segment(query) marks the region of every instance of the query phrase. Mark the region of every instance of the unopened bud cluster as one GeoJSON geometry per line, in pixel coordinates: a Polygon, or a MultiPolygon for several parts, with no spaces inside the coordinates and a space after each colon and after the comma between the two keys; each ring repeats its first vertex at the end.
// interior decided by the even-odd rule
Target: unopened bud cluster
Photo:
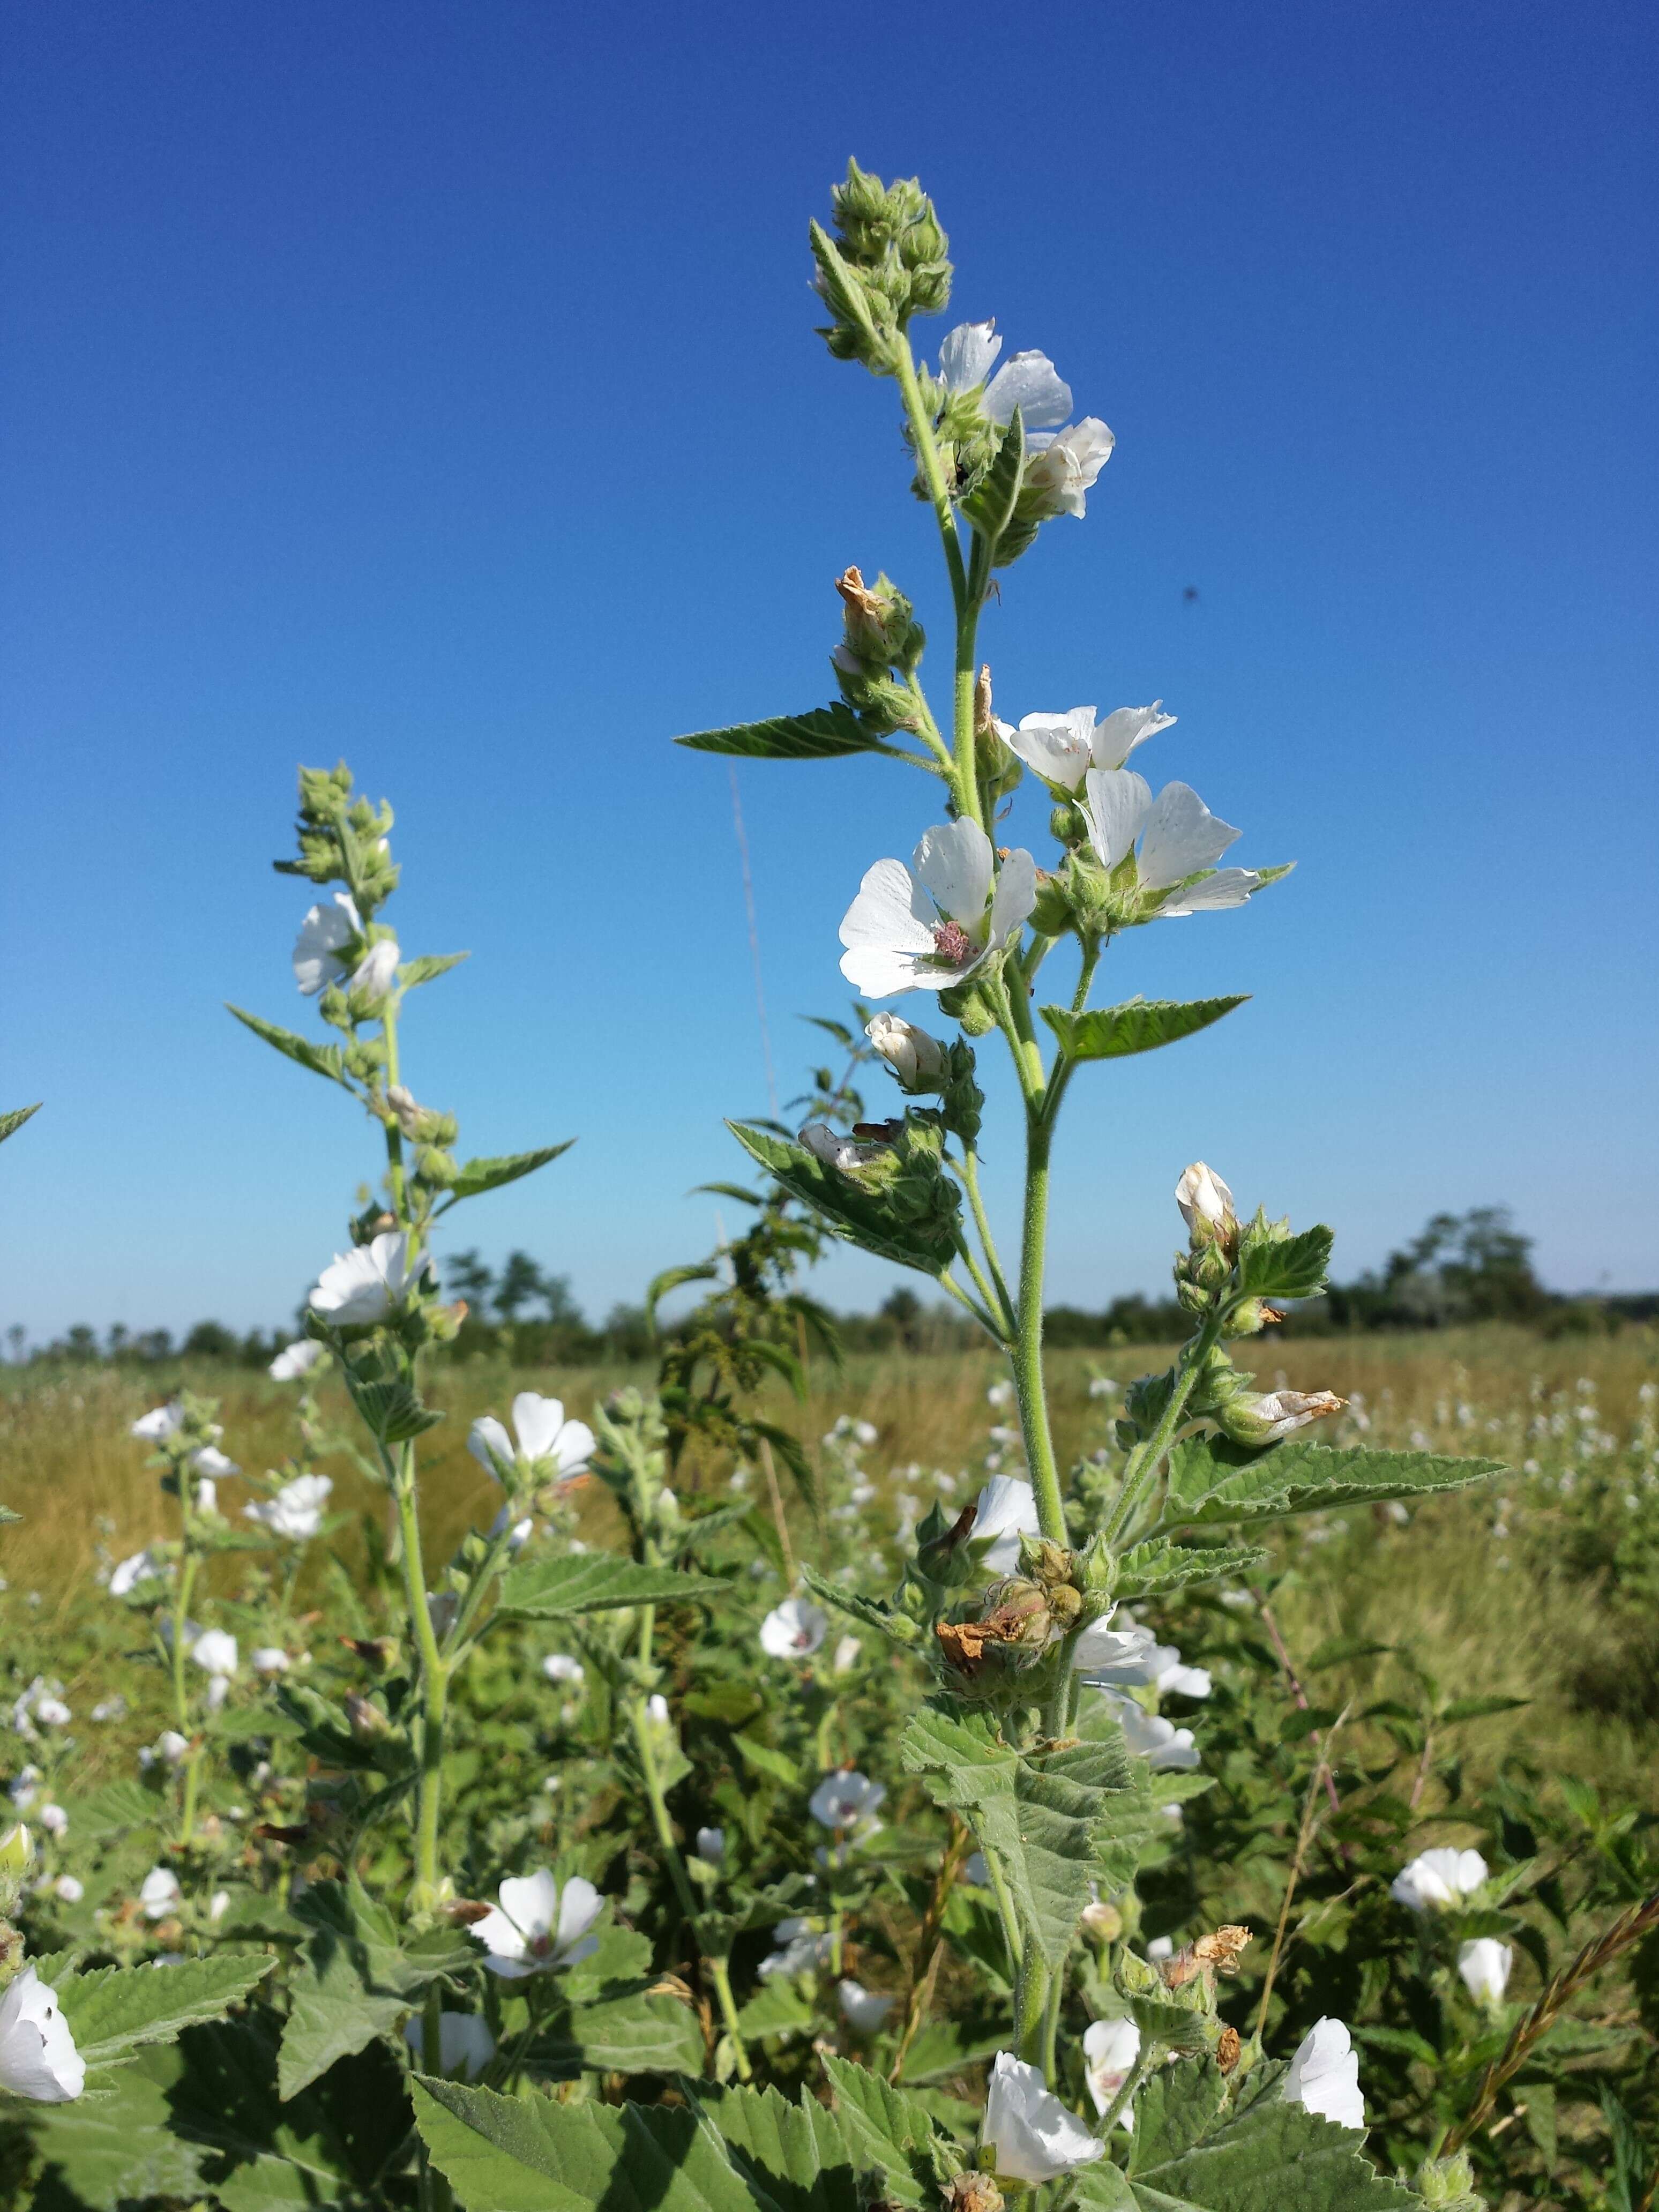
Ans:
{"type": "Polygon", "coordinates": [[[849,160],[847,179],[831,190],[834,238],[816,223],[811,226],[811,246],[818,270],[817,287],[834,319],[820,331],[835,358],[860,361],[876,374],[895,374],[895,340],[914,315],[940,313],[949,301],[951,281],[948,244],[930,200],[915,179],[896,180],[890,186],[849,160]]]}

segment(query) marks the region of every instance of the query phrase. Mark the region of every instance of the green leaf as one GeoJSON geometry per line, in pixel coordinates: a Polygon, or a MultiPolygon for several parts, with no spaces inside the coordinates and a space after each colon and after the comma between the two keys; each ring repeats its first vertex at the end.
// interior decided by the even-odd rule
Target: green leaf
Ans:
{"type": "Polygon", "coordinates": [[[349,1882],[326,1881],[312,1885],[293,1908],[314,1930],[291,1985],[291,2008],[283,2033],[278,2066],[278,2091],[285,2102],[315,2081],[339,2059],[363,2051],[377,2036],[393,2034],[429,1982],[475,1963],[481,1954],[463,1930],[441,1926],[404,1945],[390,1913],[369,1897],[354,1875],[349,1882]]]}
{"type": "Polygon", "coordinates": [[[440,1212],[446,1212],[456,1202],[499,1188],[539,1170],[570,1148],[574,1139],[516,1155],[470,1159],[461,1164],[440,1212]]]}
{"type": "Polygon", "coordinates": [[[401,965],[398,972],[398,983],[404,988],[416,988],[448,972],[471,956],[466,951],[446,956],[420,956],[401,965]]]}
{"type": "Polygon", "coordinates": [[[228,1003],[227,1011],[258,1036],[295,1062],[349,1090],[353,1087],[345,1076],[342,1049],[338,1046],[316,1044],[299,1035],[228,1003]]]}
{"type": "Polygon", "coordinates": [[[1237,1269],[1240,1286],[1248,1296],[1297,1299],[1315,1296],[1325,1284],[1334,1232],[1321,1224],[1298,1234],[1277,1241],[1253,1241],[1247,1229],[1237,1269]]]}
{"type": "Polygon", "coordinates": [[[567,1620],[595,1612],[658,1604],[708,1602],[732,1587],[729,1582],[665,1566],[648,1566],[605,1553],[592,1552],[552,1559],[526,1560],[509,1569],[502,1579],[497,1612],[504,1617],[524,1620],[567,1620]]]}
{"type": "Polygon", "coordinates": [[[1237,994],[1190,1002],[1149,1001],[1138,998],[1113,1007],[1074,1014],[1054,1005],[1040,1011],[1069,1059],[1085,1060],[1127,1056],[1161,1047],[1205,1029],[1247,1000],[1249,994],[1237,994]]]}
{"type": "Polygon", "coordinates": [[[0,1113],[0,1142],[3,1142],[20,1129],[40,1109],[40,1101],[30,1106],[0,1113]]]}
{"type": "Polygon", "coordinates": [[[891,1637],[894,1641],[908,1645],[915,1642],[916,1624],[907,1615],[897,1614],[888,1604],[860,1596],[841,1583],[826,1577],[804,1561],[797,1563],[801,1579],[813,1596],[864,1626],[891,1637]]]}
{"type": "Polygon", "coordinates": [[[125,2061],[140,2045],[173,2041],[189,2025],[221,2017],[230,2005],[244,1998],[272,1966],[271,1957],[257,1954],[232,1954],[161,1966],[107,1967],[64,1978],[56,1987],[58,2002],[90,2075],[125,2061]]]}
{"type": "Polygon", "coordinates": [[[914,1221],[901,1218],[889,1198],[823,1163],[799,1144],[750,1124],[727,1123],[744,1149],[786,1188],[819,1215],[830,1231],[873,1255],[938,1277],[955,1256],[955,1239],[951,1222],[934,1218],[914,1221]]]}
{"type": "Polygon", "coordinates": [[[719,1269],[714,1261],[676,1265],[665,1269],[652,1279],[646,1290],[644,1305],[647,1324],[655,1328],[657,1308],[662,1299],[689,1283],[718,1279],[719,1269]]]}
{"type": "Polygon", "coordinates": [[[823,2062],[835,2094],[835,2108],[842,2137],[860,2176],[874,2172],[879,2178],[882,2203],[918,2206],[939,2203],[934,2129],[929,2114],[915,2100],[868,2068],[828,2055],[823,2062]]]}
{"type": "Polygon", "coordinates": [[[746,1765],[793,1790],[800,1786],[802,1778],[799,1767],[784,1753],[745,1734],[738,1734],[732,1738],[746,1765]]]}
{"type": "Polygon", "coordinates": [[[538,2063],[566,2074],[589,2069],[627,2073],[649,2072],[696,2075],[702,2068],[704,2039],[696,2015],[682,2000],[668,1993],[651,1993],[648,1984],[641,1981],[636,1987],[598,2002],[574,2006],[556,2018],[534,2046],[538,2063]]]}
{"type": "Polygon", "coordinates": [[[832,758],[879,749],[879,740],[867,733],[845,703],[838,702],[801,715],[791,715],[682,736],[674,742],[692,750],[755,759],[812,760],[832,758]]]}
{"type": "Polygon", "coordinates": [[[756,2039],[775,2035],[787,2036],[811,2032],[819,2015],[805,2000],[791,1981],[778,1976],[763,1982],[757,1993],[740,2008],[738,2017],[739,2031],[745,2039],[756,2039]]]}
{"type": "Polygon", "coordinates": [[[1119,1602],[1164,1593],[1249,1572],[1266,1563],[1270,1555],[1260,1548],[1217,1546],[1200,1548],[1177,1545],[1160,1537],[1139,1543],[1121,1556],[1113,1592],[1119,1602]]]}
{"type": "Polygon", "coordinates": [[[409,1382],[395,1379],[364,1382],[357,1381],[349,1366],[343,1374],[355,1406],[371,1432],[387,1443],[410,1440],[439,1424],[446,1416],[441,1412],[425,1407],[409,1382]]]}
{"type": "Polygon", "coordinates": [[[994,560],[998,543],[1013,519],[1022,483],[1026,449],[1022,412],[1017,408],[1012,416],[992,461],[969,495],[961,502],[961,512],[988,541],[994,560]]]}
{"type": "MultiPolygon", "coordinates": [[[[1257,2066],[1232,2094],[1214,2065],[1207,2062],[1155,2071],[1138,2099],[1127,2170],[1132,2202],[1144,2212],[1409,2212],[1423,2202],[1414,2193],[1380,2175],[1358,2151],[1358,2136],[1283,2099],[1283,2066],[1257,2066]]],[[[1113,2197],[1091,2198],[1080,2193],[1078,2202],[1112,2206],[1113,2197]]]]}
{"type": "Polygon", "coordinates": [[[1503,1695],[1492,1694],[1476,1696],[1454,1700],[1443,1709],[1437,1717],[1440,1723],[1454,1723],[1522,1709],[1531,1701],[1503,1695]]]}
{"type": "MultiPolygon", "coordinates": [[[[913,1716],[901,1741],[904,1771],[921,1775],[936,1802],[968,1820],[981,1845],[1001,1865],[1029,1943],[1036,1943],[1052,1969],[1060,1967],[1069,1950],[1108,1846],[1117,1839],[1115,1814],[1129,1813],[1137,1833],[1151,1824],[1148,1794],[1135,1775],[1115,1723],[1097,1738],[1030,1758],[1000,1741],[989,1720],[979,1713],[958,1714],[939,1698],[913,1716]]],[[[1132,1855],[1121,1879],[1132,1877],[1135,1862],[1132,1855]]]]}
{"type": "Polygon", "coordinates": [[[41,2159],[56,2175],[72,2203],[98,2212],[125,2212],[155,2200],[195,2202],[201,2195],[201,2152],[173,2132],[167,2087],[139,2058],[117,2068],[69,2104],[27,2106],[28,2124],[39,2140],[41,2159]]]}
{"type": "Polygon", "coordinates": [[[1168,1499],[1162,1525],[1194,1527],[1268,1518],[1459,1489],[1505,1470],[1499,1462],[1284,1442],[1256,1453],[1213,1437],[1194,1437],[1176,1444],[1170,1453],[1168,1499]]]}

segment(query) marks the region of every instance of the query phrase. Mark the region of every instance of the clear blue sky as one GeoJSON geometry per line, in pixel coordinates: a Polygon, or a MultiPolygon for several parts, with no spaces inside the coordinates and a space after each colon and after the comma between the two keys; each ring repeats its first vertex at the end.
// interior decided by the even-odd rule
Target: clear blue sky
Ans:
{"type": "MultiPolygon", "coordinates": [[[[4,926],[0,1102],[47,1101],[0,1164],[1,1322],[276,1321],[335,1247],[374,1133],[342,1100],[234,1029],[222,1000],[303,1020],[287,959],[307,888],[280,878],[296,762],[346,758],[398,808],[405,951],[471,949],[472,962],[410,1006],[411,1079],[481,1152],[580,1137],[545,1177],[457,1217],[489,1255],[523,1243],[599,1311],[713,1234],[694,1183],[737,1169],[720,1116],[766,1106],[726,767],[671,747],[676,732],[821,702],[843,563],[895,573],[944,635],[935,551],[906,489],[892,389],[830,362],[813,334],[805,231],[846,161],[922,176],[952,237],[957,319],[995,314],[1012,346],[1042,346],[1120,442],[1083,523],[1053,526],[984,628],[1004,712],[1164,700],[1181,720],[1147,750],[1247,831],[1236,858],[1301,865],[1249,910],[1143,929],[1111,952],[1113,995],[1252,991],[1254,1003],[1209,1036],[1073,1086],[1053,1291],[1086,1304],[1166,1279],[1176,1172],[1201,1154],[1250,1202],[1335,1224],[1341,1272],[1373,1263],[1437,1207],[1509,1202],[1559,1285],[1653,1282],[1654,1179],[1656,46],[1651,6],[1460,0],[926,9],[427,4],[93,4],[11,11],[3,86],[4,926]]],[[[868,764],[741,771],[775,1052],[786,1073],[804,1056],[797,1015],[842,1005],[836,927],[864,868],[932,818],[921,778],[868,764]]],[[[847,1255],[823,1279],[833,1301],[872,1304],[888,1277],[847,1255]]],[[[999,1202],[1011,1199],[1012,1138],[990,1159],[999,1202]]],[[[1023,795],[1015,824],[1040,841],[1046,809],[1023,795]]]]}

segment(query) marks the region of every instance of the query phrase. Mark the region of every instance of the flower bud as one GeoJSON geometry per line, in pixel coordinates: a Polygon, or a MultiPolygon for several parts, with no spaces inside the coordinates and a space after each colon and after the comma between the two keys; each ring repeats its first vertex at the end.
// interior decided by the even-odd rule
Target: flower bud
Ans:
{"type": "Polygon", "coordinates": [[[1216,1243],[1230,1248],[1237,1243],[1238,1225],[1232,1194],[1227,1185],[1203,1162],[1188,1166],[1176,1187],[1176,1200],[1190,1234],[1194,1249],[1216,1243]]]}
{"type": "Polygon", "coordinates": [[[32,1839],[27,1826],[21,1822],[14,1825],[0,1836],[0,1879],[19,1877],[27,1873],[33,1861],[33,1854],[32,1839]]]}
{"type": "Polygon", "coordinates": [[[880,669],[896,665],[908,672],[920,658],[924,640],[909,601],[883,573],[872,586],[866,586],[857,566],[849,566],[836,581],[835,587],[843,601],[847,650],[858,663],[880,669]]]}
{"type": "Polygon", "coordinates": [[[888,1064],[905,1091],[927,1091],[939,1088],[938,1079],[945,1073],[947,1062],[946,1048],[927,1032],[892,1013],[878,1012],[866,1026],[866,1035],[876,1053],[888,1064]]]}
{"type": "Polygon", "coordinates": [[[1419,2166],[1413,2179],[1413,2187],[1424,2203],[1436,2212],[1481,2212],[1485,2201],[1477,2191],[1472,2161],[1468,2152],[1460,2152],[1452,2157],[1431,2159],[1419,2166]]]}
{"type": "Polygon", "coordinates": [[[1268,1394],[1243,1394],[1215,1408],[1213,1417],[1230,1440],[1250,1448],[1267,1445],[1318,1419],[1340,1410],[1346,1401],[1326,1390],[1308,1395],[1285,1389],[1268,1394]]]}

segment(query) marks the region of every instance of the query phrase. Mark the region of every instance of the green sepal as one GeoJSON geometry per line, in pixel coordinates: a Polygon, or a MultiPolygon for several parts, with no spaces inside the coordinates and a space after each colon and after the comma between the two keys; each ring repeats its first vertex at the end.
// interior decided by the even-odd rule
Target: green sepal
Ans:
{"type": "Polygon", "coordinates": [[[986,540],[994,558],[1001,537],[1012,520],[1020,490],[1025,459],[1025,437],[1021,411],[1017,407],[1000,440],[995,456],[970,494],[961,501],[961,512],[986,540]]]}

